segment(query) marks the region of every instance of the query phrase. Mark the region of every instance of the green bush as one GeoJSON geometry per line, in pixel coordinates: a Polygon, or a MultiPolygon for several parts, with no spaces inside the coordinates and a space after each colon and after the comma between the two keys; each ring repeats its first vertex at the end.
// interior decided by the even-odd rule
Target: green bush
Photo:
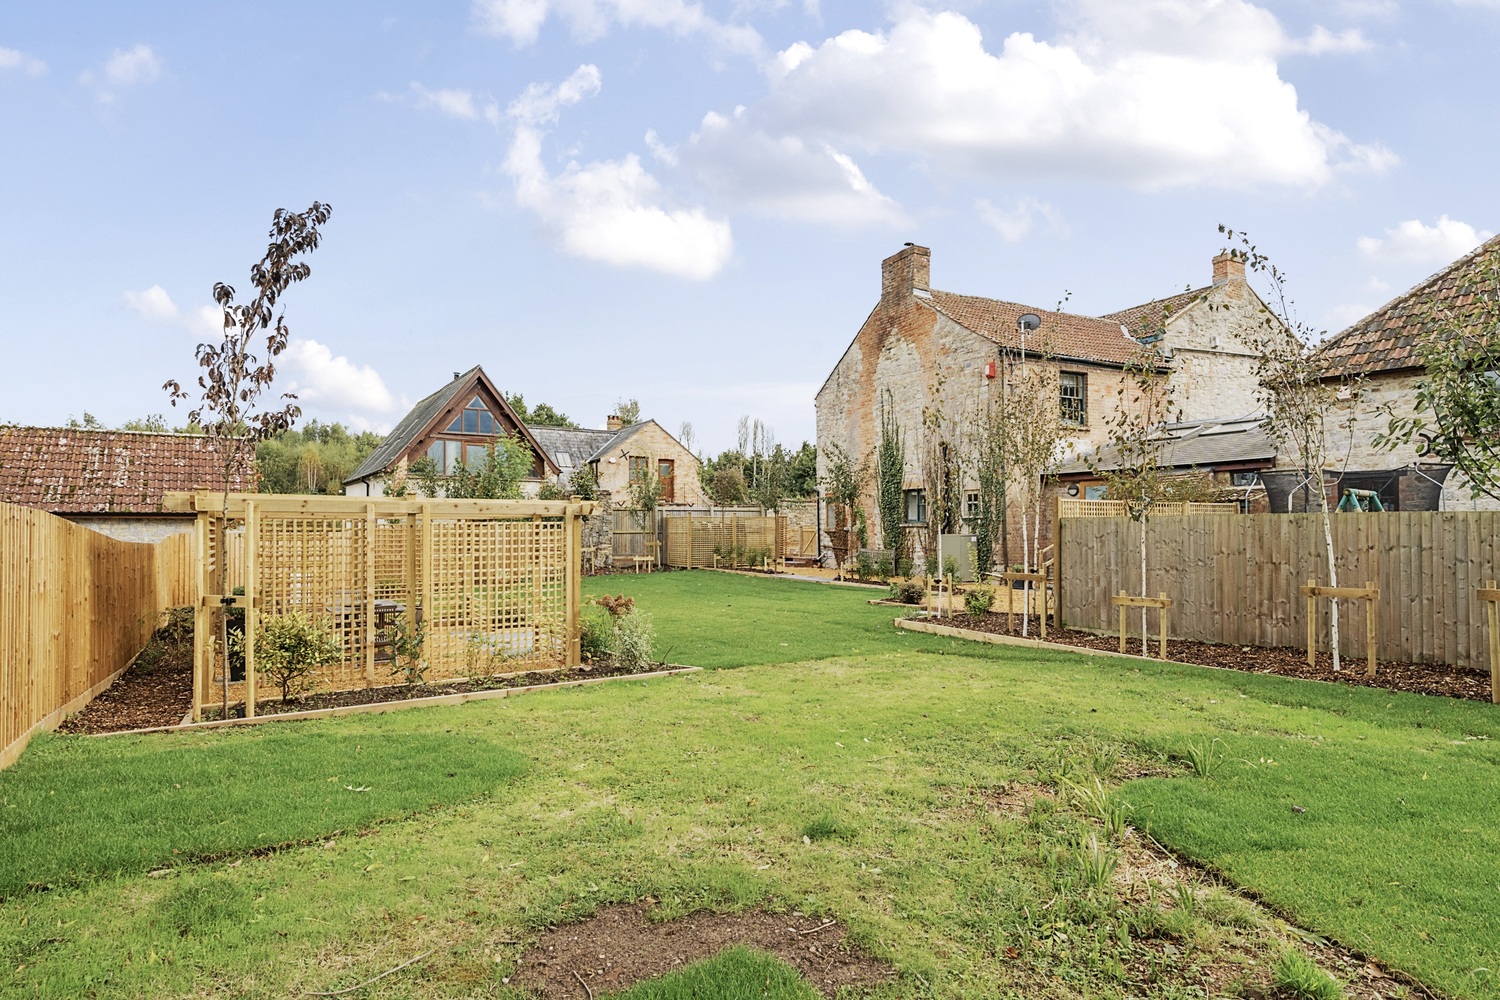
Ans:
{"type": "MultiPolygon", "coordinates": [[[[342,640],[328,628],[300,612],[293,611],[282,615],[266,615],[259,619],[254,645],[257,671],[268,678],[281,689],[283,701],[294,701],[313,684],[318,668],[340,662],[345,658],[342,640]]],[[[242,656],[244,642],[243,633],[230,633],[231,653],[238,644],[242,656]]]]}
{"type": "Polygon", "coordinates": [[[1339,982],[1322,970],[1303,952],[1290,948],[1278,958],[1273,970],[1274,981],[1283,992],[1300,1000],[1341,1000],[1347,995],[1339,982]]]}
{"type": "Polygon", "coordinates": [[[858,580],[865,581],[875,576],[875,566],[874,561],[868,551],[861,551],[857,553],[854,570],[858,580]]]}
{"type": "Polygon", "coordinates": [[[979,586],[971,589],[965,594],[965,611],[971,615],[981,615],[989,612],[993,606],[995,599],[995,592],[991,587],[979,586]]]}
{"type": "Polygon", "coordinates": [[[908,580],[891,584],[892,598],[906,604],[919,604],[923,601],[926,591],[925,582],[918,580],[908,580]]]}
{"type": "Polygon", "coordinates": [[[426,630],[426,622],[414,623],[406,614],[397,617],[393,625],[393,645],[394,657],[390,673],[401,678],[404,685],[410,688],[426,684],[426,674],[430,665],[423,654],[426,630]]]}
{"type": "Polygon", "coordinates": [[[614,629],[607,614],[596,610],[585,613],[581,621],[580,647],[583,658],[589,662],[609,660],[614,654],[614,629]]]}
{"type": "Polygon", "coordinates": [[[644,671],[654,666],[653,651],[655,640],[655,631],[650,615],[637,611],[618,620],[614,638],[614,649],[616,664],[624,669],[636,672],[644,671]]]}

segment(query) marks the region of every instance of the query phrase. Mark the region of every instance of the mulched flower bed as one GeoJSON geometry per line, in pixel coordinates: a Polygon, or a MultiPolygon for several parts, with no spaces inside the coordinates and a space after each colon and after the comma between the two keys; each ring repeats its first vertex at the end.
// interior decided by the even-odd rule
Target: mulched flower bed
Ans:
{"type": "MultiPolygon", "coordinates": [[[[264,716],[342,707],[403,701],[431,697],[631,675],[669,667],[652,667],[645,671],[600,664],[552,671],[535,671],[490,679],[480,684],[462,681],[413,687],[401,685],[308,694],[295,701],[284,702],[277,698],[257,701],[257,715],[264,716]]],[[[219,718],[218,709],[211,707],[204,712],[205,722],[219,718]]],[[[243,706],[230,705],[231,718],[243,717],[243,706]]]]}
{"type": "MultiPolygon", "coordinates": [[[[1304,649],[1280,647],[1236,646],[1168,638],[1167,655],[1173,661],[1245,671],[1489,702],[1491,697],[1489,673],[1469,668],[1378,660],[1376,677],[1366,678],[1364,658],[1343,657],[1340,672],[1334,673],[1330,654],[1318,653],[1315,667],[1309,667],[1304,649]]],[[[1020,636],[1020,617],[998,613],[979,615],[960,614],[936,621],[940,624],[1000,635],[1020,636]]],[[[1071,629],[1058,630],[1049,625],[1046,641],[1118,653],[1118,637],[1098,635],[1071,629]]],[[[1141,654],[1139,633],[1127,642],[1127,653],[1141,654]]],[[[1038,617],[1030,616],[1027,632],[1029,638],[1038,638],[1038,617]]],[[[1154,633],[1149,644],[1149,655],[1155,657],[1159,648],[1154,633]]]]}
{"type": "Polygon", "coordinates": [[[141,659],[81,711],[65,720],[56,730],[62,734],[96,734],[179,724],[190,710],[192,695],[192,643],[176,646],[169,646],[160,660],[148,666],[141,659]]]}
{"type": "Polygon", "coordinates": [[[836,921],[815,919],[799,914],[774,914],[757,908],[733,914],[699,913],[665,922],[651,922],[649,903],[608,906],[578,923],[549,928],[521,957],[510,983],[542,997],[568,1000],[622,990],[638,982],[651,979],[740,944],[768,952],[793,965],[822,996],[833,998],[840,987],[872,987],[892,979],[892,967],[845,945],[846,930],[836,921]]]}

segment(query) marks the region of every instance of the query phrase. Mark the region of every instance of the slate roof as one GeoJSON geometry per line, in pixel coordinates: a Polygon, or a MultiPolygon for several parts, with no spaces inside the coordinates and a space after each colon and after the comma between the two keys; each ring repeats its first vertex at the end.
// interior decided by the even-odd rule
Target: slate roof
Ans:
{"type": "Polygon", "coordinates": [[[651,421],[641,421],[614,431],[603,429],[574,428],[540,425],[526,425],[560,471],[568,473],[591,461],[602,461],[615,449],[623,446],[627,439],[651,421]]]}
{"type": "Polygon", "coordinates": [[[475,366],[416,404],[374,451],[370,453],[357,469],[345,479],[346,484],[380,474],[394,465],[411,443],[450,402],[479,367],[475,366]]]}
{"type": "Polygon", "coordinates": [[[1044,347],[1055,358],[1118,366],[1128,364],[1140,351],[1138,343],[1123,332],[1119,321],[1046,310],[996,299],[932,290],[928,296],[918,296],[917,301],[925,303],[969,329],[1011,350],[1020,350],[1017,320],[1024,313],[1036,313],[1042,320],[1042,328],[1026,337],[1026,350],[1040,352],[1044,347]]]}
{"type": "Polygon", "coordinates": [[[1155,333],[1162,329],[1169,318],[1174,317],[1199,301],[1205,299],[1212,286],[1189,290],[1175,295],[1145,303],[1105,315],[1101,318],[1126,326],[1132,334],[1139,337],[1155,333]]]}
{"type": "MultiPolygon", "coordinates": [[[[164,492],[221,488],[225,442],[202,435],[25,427],[0,427],[0,501],[58,513],[160,513],[164,492]]],[[[230,487],[234,491],[255,490],[256,477],[253,450],[230,487]]]]}
{"type": "MultiPolygon", "coordinates": [[[[1274,461],[1276,449],[1264,426],[1264,417],[1257,415],[1229,418],[1218,418],[1164,425],[1160,433],[1171,440],[1163,446],[1159,463],[1164,468],[1186,468],[1209,469],[1232,464],[1267,462],[1274,461]]],[[[1112,471],[1120,464],[1113,459],[1114,449],[1106,445],[1099,450],[1097,464],[1100,471],[1112,471]]],[[[1081,458],[1058,469],[1059,476],[1091,472],[1087,461],[1081,458]]]]}
{"type": "Polygon", "coordinates": [[[1475,285],[1500,268],[1500,236],[1496,236],[1403,294],[1352,325],[1325,343],[1319,350],[1330,375],[1365,375],[1421,368],[1415,344],[1423,330],[1444,314],[1460,317],[1475,303],[1475,285]]]}

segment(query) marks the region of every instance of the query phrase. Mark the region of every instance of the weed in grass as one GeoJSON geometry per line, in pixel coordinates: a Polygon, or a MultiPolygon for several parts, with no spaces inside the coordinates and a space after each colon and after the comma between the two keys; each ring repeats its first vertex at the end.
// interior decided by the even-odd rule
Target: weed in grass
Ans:
{"type": "Polygon", "coordinates": [[[852,840],[855,834],[854,828],[843,820],[831,813],[825,813],[810,821],[803,827],[803,837],[809,842],[834,839],[845,841],[852,840]]]}
{"type": "Polygon", "coordinates": [[[1088,889],[1103,893],[1109,889],[1118,861],[1115,852],[1106,844],[1100,845],[1096,836],[1091,833],[1079,846],[1076,856],[1076,862],[1084,884],[1088,889]]]}
{"type": "Polygon", "coordinates": [[[1126,808],[1123,803],[1119,802],[1113,793],[1106,789],[1098,778],[1094,778],[1090,785],[1079,785],[1067,780],[1067,785],[1076,801],[1088,815],[1102,823],[1109,840],[1116,841],[1122,837],[1126,828],[1126,808]]]}
{"type": "Polygon", "coordinates": [[[1273,968],[1273,979],[1278,988],[1298,1000],[1342,1000],[1347,995],[1340,983],[1321,969],[1304,953],[1295,949],[1287,949],[1278,958],[1273,968]]]}
{"type": "Polygon", "coordinates": [[[1190,739],[1187,743],[1185,755],[1193,771],[1198,777],[1206,779],[1212,776],[1222,755],[1218,748],[1224,742],[1217,737],[1204,736],[1200,739],[1190,739]]]}
{"type": "Polygon", "coordinates": [[[204,935],[221,923],[242,921],[250,912],[250,892],[242,885],[220,877],[208,876],[178,881],[158,904],[165,921],[176,929],[180,936],[204,935]]]}
{"type": "Polygon", "coordinates": [[[1196,910],[1199,900],[1195,887],[1189,883],[1183,882],[1173,886],[1171,897],[1174,907],[1178,911],[1185,913],[1191,913],[1196,910]]]}

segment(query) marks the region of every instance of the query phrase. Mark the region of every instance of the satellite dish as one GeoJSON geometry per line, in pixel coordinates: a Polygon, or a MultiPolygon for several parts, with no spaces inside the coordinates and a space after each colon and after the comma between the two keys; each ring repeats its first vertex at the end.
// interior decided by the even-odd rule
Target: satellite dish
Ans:
{"type": "Polygon", "coordinates": [[[1041,326],[1041,321],[1040,317],[1033,313],[1025,313],[1018,317],[1017,323],[1018,329],[1022,334],[1036,330],[1041,326]]]}

